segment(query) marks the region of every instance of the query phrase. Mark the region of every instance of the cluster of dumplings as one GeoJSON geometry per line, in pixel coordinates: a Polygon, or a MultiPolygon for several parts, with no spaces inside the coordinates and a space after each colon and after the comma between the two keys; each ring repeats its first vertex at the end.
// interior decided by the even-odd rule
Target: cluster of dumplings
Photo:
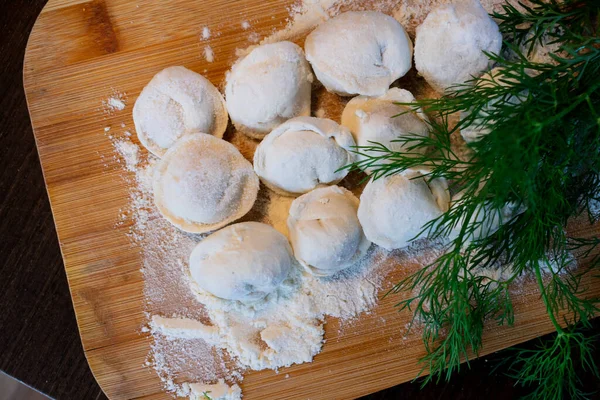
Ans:
{"type": "MultiPolygon", "coordinates": [[[[161,214],[171,223],[183,231],[194,233],[214,232],[200,242],[190,255],[190,275],[196,285],[218,298],[248,303],[261,300],[277,289],[297,264],[315,276],[330,276],[359,262],[373,243],[387,249],[406,247],[427,222],[441,215],[450,206],[450,195],[445,180],[424,180],[425,171],[410,171],[369,181],[359,200],[350,190],[337,185],[347,174],[346,166],[364,157],[354,153],[354,147],[378,142],[396,151],[408,151],[394,139],[409,135],[429,136],[428,120],[424,113],[396,104],[414,102],[411,92],[390,86],[412,67],[413,45],[405,30],[394,18],[378,12],[346,12],[325,22],[308,35],[303,48],[286,41],[258,46],[232,66],[226,77],[225,97],[204,77],[183,67],[170,67],[158,73],[142,91],[132,110],[139,141],[160,159],[155,169],[153,181],[154,201],[161,214]],[[267,188],[283,195],[295,197],[288,215],[289,239],[267,224],[255,222],[232,223],[244,216],[253,207],[261,181],[267,188]],[[355,96],[347,103],[340,124],[330,119],[311,117],[311,89],[317,79],[327,90],[342,96],[355,96]],[[252,164],[230,143],[222,139],[229,118],[236,129],[259,142],[252,164]]],[[[488,67],[483,51],[499,51],[499,32],[477,1],[463,6],[443,6],[432,12],[417,30],[415,56],[416,67],[434,88],[441,90],[481,73],[488,67]],[[478,40],[468,41],[469,31],[479,34],[478,40]],[[452,50],[460,50],[460,61],[457,65],[452,50]],[[442,41],[433,40],[439,33],[445,35],[442,41]],[[486,40],[486,28],[492,39],[486,40]]]]}

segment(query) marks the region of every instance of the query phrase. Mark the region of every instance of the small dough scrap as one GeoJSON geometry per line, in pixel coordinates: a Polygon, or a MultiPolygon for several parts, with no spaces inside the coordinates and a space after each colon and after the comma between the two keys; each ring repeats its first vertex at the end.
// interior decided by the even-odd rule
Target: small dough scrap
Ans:
{"type": "Polygon", "coordinates": [[[231,386],[227,385],[223,379],[219,379],[216,384],[190,383],[185,383],[184,386],[189,392],[189,400],[242,400],[242,392],[240,387],[236,384],[231,386]]]}
{"type": "Polygon", "coordinates": [[[193,250],[190,257],[189,264],[191,278],[200,288],[219,298],[243,302],[250,302],[259,301],[278,288],[288,276],[294,265],[292,250],[287,238],[270,226],[262,223],[254,222],[245,222],[229,226],[212,234],[200,242],[193,250]]]}
{"type": "MultiPolygon", "coordinates": [[[[398,105],[394,103],[411,103],[415,101],[414,96],[409,91],[397,88],[392,88],[384,96],[376,97],[358,96],[349,101],[342,114],[342,125],[350,129],[358,146],[373,146],[375,142],[381,144],[393,151],[407,153],[405,149],[411,145],[393,141],[402,137],[429,136],[428,118],[422,111],[414,112],[407,106],[398,105]]],[[[379,156],[378,152],[370,152],[360,149],[360,154],[356,154],[357,161],[363,161],[367,159],[366,155],[379,156]]],[[[391,160],[382,160],[380,164],[388,164],[391,160]]],[[[370,173],[373,168],[366,168],[365,172],[370,173]]]]}
{"type": "Polygon", "coordinates": [[[319,80],[328,91],[344,96],[360,95],[375,96],[383,95],[393,82],[407,73],[412,66],[412,43],[402,25],[393,18],[380,12],[369,11],[359,12],[350,11],[341,14],[322,24],[307,36],[305,43],[306,56],[319,80]]]}
{"type": "Polygon", "coordinates": [[[261,45],[253,50],[245,57],[236,63],[228,74],[225,91],[227,107],[234,125],[236,129],[255,139],[261,139],[273,129],[290,118],[310,115],[311,95],[311,89],[313,78],[310,67],[301,48],[292,42],[283,41],[277,43],[261,45]]]}
{"type": "Polygon", "coordinates": [[[254,157],[254,168],[263,183],[271,189],[281,194],[295,196],[308,192],[318,187],[336,184],[346,176],[348,171],[339,169],[355,161],[351,151],[355,143],[350,131],[331,120],[311,117],[297,117],[286,122],[275,129],[258,145],[254,157]]]}
{"type": "Polygon", "coordinates": [[[479,76],[493,64],[483,52],[499,54],[502,44],[502,37],[497,25],[477,0],[461,0],[457,3],[440,5],[429,13],[423,23],[416,29],[415,52],[415,64],[418,71],[435,90],[441,93],[453,85],[462,84],[471,79],[479,76]]]}
{"type": "Polygon", "coordinates": [[[232,144],[207,134],[197,133],[185,136],[170,148],[156,167],[153,180],[154,201],[161,214],[172,224],[185,231],[193,233],[203,233],[218,229],[244,216],[252,207],[256,199],[259,186],[259,181],[250,164],[232,144]]]}
{"type": "Polygon", "coordinates": [[[181,66],[167,68],[156,74],[150,82],[142,91],[135,104],[133,111],[133,117],[136,130],[140,142],[151,152],[160,157],[180,138],[187,134],[195,132],[203,132],[222,139],[228,123],[228,116],[224,98],[214,85],[203,76],[181,66]]]}
{"type": "Polygon", "coordinates": [[[316,189],[295,199],[290,209],[289,216],[287,221],[295,257],[308,272],[317,276],[328,276],[353,265],[365,255],[371,243],[365,236],[357,216],[359,201],[351,192],[344,188],[336,186],[331,186],[316,189]]]}
{"type": "Polygon", "coordinates": [[[403,248],[409,245],[411,240],[419,234],[426,223],[438,217],[449,209],[450,197],[446,180],[441,178],[427,182],[423,176],[428,171],[414,170],[408,170],[402,173],[384,177],[369,182],[361,195],[358,217],[367,238],[376,244],[388,250],[403,248]]]}
{"type": "Polygon", "coordinates": [[[212,345],[219,345],[221,341],[219,330],[217,326],[210,326],[193,319],[181,317],[167,318],[157,315],[153,315],[151,319],[150,324],[153,333],[159,333],[171,338],[192,339],[201,339],[212,345]]]}

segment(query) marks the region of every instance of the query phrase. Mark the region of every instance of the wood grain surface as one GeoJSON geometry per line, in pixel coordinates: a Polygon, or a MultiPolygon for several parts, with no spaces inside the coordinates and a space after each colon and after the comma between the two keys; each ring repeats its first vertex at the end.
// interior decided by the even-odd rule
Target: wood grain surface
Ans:
{"type": "MultiPolygon", "coordinates": [[[[150,338],[139,332],[144,321],[139,249],[130,245],[127,225],[115,227],[120,212],[128,203],[127,189],[122,182],[122,171],[116,161],[101,155],[112,155],[112,146],[104,133],[104,126],[116,126],[123,122],[132,130],[131,108],[139,92],[156,72],[170,65],[182,65],[201,73],[218,85],[222,84],[225,72],[235,58],[235,48],[249,46],[248,33],[241,28],[241,21],[250,20],[255,32],[263,36],[284,25],[289,1],[258,2],[254,0],[227,2],[220,0],[131,1],[123,0],[97,1],[51,0],[41,14],[32,32],[25,59],[24,81],[31,119],[46,182],[84,350],[94,375],[107,395],[113,399],[140,398],[167,398],[155,373],[143,365],[149,350],[150,338]],[[127,93],[127,107],[123,112],[106,113],[101,103],[115,91],[127,93]],[[204,25],[214,26],[220,35],[202,43],[199,36],[204,25]],[[203,59],[203,48],[208,43],[215,53],[215,62],[209,63],[203,59]]],[[[369,314],[339,336],[336,321],[326,324],[327,343],[313,363],[282,369],[279,374],[269,371],[247,373],[242,386],[246,399],[345,399],[358,397],[412,379],[418,370],[416,359],[424,352],[418,336],[402,337],[409,315],[396,313],[392,301],[384,300],[369,314]]],[[[536,292],[524,289],[517,299],[517,328],[491,328],[486,332],[484,355],[552,331],[536,292]]],[[[584,235],[597,234],[597,229],[578,227],[584,235]]],[[[600,294],[600,285],[594,284],[589,294],[600,294]]]]}

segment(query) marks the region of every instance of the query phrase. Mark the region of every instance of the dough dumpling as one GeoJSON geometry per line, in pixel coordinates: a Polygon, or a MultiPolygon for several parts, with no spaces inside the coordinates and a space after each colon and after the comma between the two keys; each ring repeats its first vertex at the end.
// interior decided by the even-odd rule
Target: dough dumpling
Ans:
{"type": "Polygon", "coordinates": [[[222,138],[228,124],[228,115],[223,97],[213,84],[201,75],[183,67],[176,66],[167,68],[156,74],[150,82],[142,91],[135,104],[133,111],[133,117],[136,130],[140,142],[151,152],[160,157],[181,137],[192,132],[202,132],[213,135],[218,138],[222,138]]]}
{"type": "Polygon", "coordinates": [[[305,43],[306,56],[319,80],[328,91],[344,96],[349,96],[357,94],[371,96],[383,95],[394,81],[406,74],[412,66],[412,44],[402,25],[393,18],[380,12],[367,11],[363,12],[345,12],[323,23],[307,36],[305,43]]]}
{"type": "Polygon", "coordinates": [[[275,291],[288,276],[294,264],[291,247],[286,237],[270,226],[262,223],[254,222],[246,222],[232,225],[218,231],[205,238],[194,248],[191,254],[189,264],[191,278],[200,288],[219,298],[244,302],[251,302],[261,300],[270,293],[275,291]]]}
{"type": "Polygon", "coordinates": [[[164,217],[180,229],[194,233],[202,233],[218,229],[240,218],[250,210],[255,202],[259,186],[259,181],[250,164],[232,144],[207,134],[197,133],[188,135],[179,140],[165,155],[156,167],[153,183],[155,204],[164,217]]]}
{"type": "Polygon", "coordinates": [[[295,257],[308,272],[318,276],[328,276],[353,265],[363,257],[371,243],[365,236],[357,216],[359,201],[349,190],[336,186],[331,186],[316,189],[295,199],[291,206],[287,223],[295,257]]]}
{"type": "MultiPolygon", "coordinates": [[[[484,107],[480,110],[476,118],[472,121],[470,125],[460,130],[460,134],[467,143],[471,143],[479,140],[491,132],[490,131],[487,125],[485,127],[483,118],[489,117],[489,112],[498,106],[502,107],[504,105],[503,100],[497,98],[492,100],[484,107]]],[[[495,82],[502,86],[507,86],[508,84],[506,80],[507,78],[500,74],[501,67],[497,67],[482,75],[477,82],[477,87],[492,87],[496,85],[491,82],[495,82]]],[[[509,104],[516,105],[520,103],[526,96],[524,93],[523,96],[510,96],[505,102],[509,104]]],[[[470,115],[469,112],[462,111],[460,114],[462,119],[466,118],[470,115]]],[[[489,121],[488,124],[493,122],[489,121]]]]}
{"type": "Polygon", "coordinates": [[[419,234],[426,223],[438,217],[448,210],[450,199],[447,182],[443,179],[437,179],[427,182],[421,176],[426,172],[411,170],[405,172],[372,180],[366,186],[361,196],[358,217],[367,238],[377,245],[389,250],[402,248],[410,245],[410,240],[419,234]]]}
{"type": "Polygon", "coordinates": [[[310,115],[312,74],[308,63],[301,48],[293,43],[285,41],[272,44],[265,44],[254,49],[245,57],[236,63],[227,75],[227,81],[225,90],[227,107],[233,123],[236,129],[256,139],[261,139],[274,128],[290,118],[310,115]]]}
{"type": "MultiPolygon", "coordinates": [[[[518,208],[516,204],[512,203],[507,204],[499,210],[494,209],[491,204],[487,203],[479,206],[470,218],[470,225],[478,224],[478,226],[469,233],[464,239],[465,243],[484,239],[492,235],[499,230],[502,225],[507,223],[525,211],[525,206],[518,208]]],[[[454,240],[459,234],[464,224],[466,219],[463,217],[450,233],[449,240],[454,240]]],[[[461,205],[465,194],[463,190],[452,197],[451,208],[461,205]]]]}
{"type": "Polygon", "coordinates": [[[347,174],[347,170],[337,171],[341,168],[353,162],[354,157],[351,151],[355,143],[349,130],[328,119],[322,119],[310,117],[297,117],[286,122],[275,129],[258,145],[254,157],[254,169],[264,184],[276,192],[286,195],[297,195],[305,193],[318,187],[335,184],[342,180],[347,174]]]}
{"type": "MultiPolygon", "coordinates": [[[[415,101],[414,96],[408,91],[392,87],[385,95],[378,97],[357,96],[348,102],[342,114],[342,125],[350,129],[358,146],[374,146],[373,142],[382,144],[391,150],[399,152],[406,152],[405,148],[411,145],[392,141],[402,137],[429,136],[428,118],[421,112],[410,112],[410,107],[394,104],[395,102],[410,103],[415,101]]],[[[378,152],[370,152],[360,149],[361,154],[356,155],[357,161],[362,161],[367,158],[364,153],[377,157],[382,154],[378,152]]],[[[378,162],[382,164],[390,161],[383,160],[378,162]]],[[[364,172],[370,172],[369,168],[364,172]]]]}
{"type": "Polygon", "coordinates": [[[422,24],[416,28],[415,51],[415,64],[418,71],[434,89],[441,93],[454,84],[462,84],[471,79],[480,75],[491,66],[491,61],[482,51],[499,54],[502,43],[502,37],[497,25],[487,13],[478,0],[462,0],[458,3],[441,5],[430,12],[422,24]]]}

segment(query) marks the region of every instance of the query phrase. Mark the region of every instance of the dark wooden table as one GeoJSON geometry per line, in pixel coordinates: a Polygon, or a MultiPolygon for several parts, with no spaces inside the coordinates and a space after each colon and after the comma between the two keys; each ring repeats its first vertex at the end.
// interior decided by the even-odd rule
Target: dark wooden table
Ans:
{"type": "MultiPolygon", "coordinates": [[[[49,396],[60,399],[100,399],[105,397],[92,375],[83,353],[54,226],[30,123],[22,83],[23,58],[28,37],[34,23],[46,0],[0,0],[0,289],[0,369],[49,396]]],[[[514,382],[500,371],[491,373],[502,353],[472,363],[471,368],[456,375],[451,382],[420,388],[418,383],[408,383],[365,397],[365,399],[512,399],[527,392],[514,387],[514,382]]],[[[599,390],[598,381],[587,379],[589,390],[599,390]]],[[[600,323],[596,322],[595,331],[600,332],[600,323]]],[[[595,358],[600,360],[600,351],[595,358]]]]}

